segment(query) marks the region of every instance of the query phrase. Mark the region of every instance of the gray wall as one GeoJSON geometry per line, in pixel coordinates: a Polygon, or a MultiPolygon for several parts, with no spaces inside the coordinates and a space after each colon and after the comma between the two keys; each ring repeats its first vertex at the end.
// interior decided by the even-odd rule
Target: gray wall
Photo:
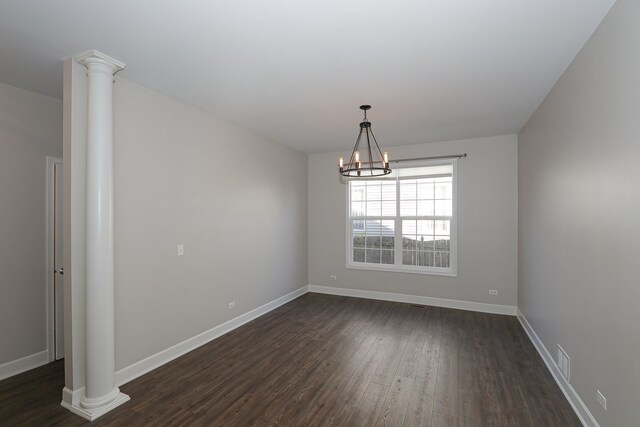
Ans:
{"type": "Polygon", "coordinates": [[[45,243],[46,201],[46,156],[62,157],[62,103],[57,100],[0,83],[0,326],[0,365],[47,349],[45,271],[46,248],[45,243]]]}
{"type": "Polygon", "coordinates": [[[118,77],[115,84],[115,174],[115,248],[116,370],[125,367],[306,285],[307,271],[307,159],[305,155],[271,142],[192,107],[118,77]],[[184,244],[185,256],[177,257],[178,243],[184,244]],[[230,311],[227,304],[236,301],[236,308],[230,311]]]}
{"type": "Polygon", "coordinates": [[[337,171],[337,160],[340,155],[348,157],[349,153],[335,153],[313,154],[309,156],[309,284],[460,300],[475,302],[515,306],[517,285],[517,137],[513,135],[448,142],[387,147],[393,158],[407,158],[468,152],[469,157],[458,162],[458,277],[451,277],[406,273],[355,270],[346,268],[346,185],[341,183],[337,171]],[[489,296],[489,289],[499,290],[499,296],[489,296]],[[330,275],[337,275],[337,281],[330,281],[330,275]]]}
{"type": "MultiPolygon", "coordinates": [[[[118,76],[114,85],[114,165],[116,370],[120,370],[287,294],[306,285],[307,278],[307,156],[261,137],[256,134],[118,76]],[[185,256],[177,257],[177,244],[184,244],[185,256]],[[237,302],[234,311],[227,308],[230,301],[237,302]]],[[[66,248],[65,269],[69,274],[65,281],[67,316],[65,320],[66,356],[66,387],[77,392],[84,385],[84,252],[84,176],[86,133],[86,69],[71,58],[65,62],[65,185],[69,198],[65,199],[65,242],[71,242],[66,248]]]]}
{"type": "Polygon", "coordinates": [[[602,426],[640,426],[640,281],[637,268],[640,257],[640,110],[640,24],[640,3],[636,0],[618,0],[607,17],[522,131],[519,140],[519,236],[520,248],[519,307],[553,356],[559,343],[571,357],[571,384],[602,426]],[[602,410],[596,400],[596,388],[608,398],[608,411],[602,410]]]}

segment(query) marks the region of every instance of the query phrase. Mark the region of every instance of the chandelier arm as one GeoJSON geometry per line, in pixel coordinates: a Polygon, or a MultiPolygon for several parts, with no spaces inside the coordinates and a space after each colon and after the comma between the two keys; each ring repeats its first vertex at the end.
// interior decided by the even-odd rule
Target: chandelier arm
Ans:
{"type": "Polygon", "coordinates": [[[384,157],[377,141],[374,134],[373,133],[371,129],[371,134],[375,143],[376,146],[379,154],[382,161],[384,164],[384,157]]]}
{"type": "Polygon", "coordinates": [[[367,140],[367,144],[369,157],[369,168],[372,172],[373,168],[373,159],[371,149],[370,139],[369,137],[370,127],[366,127],[368,128],[365,128],[367,140]]]}
{"type": "Polygon", "coordinates": [[[349,164],[348,164],[350,169],[351,167],[351,165],[355,164],[355,154],[358,150],[362,134],[362,129],[360,129],[355,145],[350,158],[349,164]]]}

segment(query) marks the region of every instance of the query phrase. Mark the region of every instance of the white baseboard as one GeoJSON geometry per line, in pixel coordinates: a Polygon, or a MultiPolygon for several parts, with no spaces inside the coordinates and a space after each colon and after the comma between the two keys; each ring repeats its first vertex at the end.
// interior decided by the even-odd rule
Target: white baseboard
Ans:
{"type": "Polygon", "coordinates": [[[43,365],[49,363],[49,352],[46,350],[15,360],[0,365],[0,380],[13,376],[26,371],[43,365]]]}
{"type": "Polygon", "coordinates": [[[279,298],[204,332],[133,364],[116,372],[115,377],[116,386],[120,386],[189,352],[243,325],[248,322],[273,310],[295,299],[308,292],[307,285],[279,298]]]}
{"type": "Polygon", "coordinates": [[[496,314],[510,315],[515,316],[517,307],[511,306],[482,303],[429,297],[412,295],[373,291],[312,285],[308,285],[308,291],[310,292],[335,295],[370,299],[390,301],[441,307],[496,314]]]}
{"type": "Polygon", "coordinates": [[[599,427],[598,423],[575,390],[562,374],[556,362],[542,342],[528,321],[518,308],[517,316],[523,328],[529,337],[534,346],[540,355],[560,388],[584,426],[591,427],[599,427]]]}

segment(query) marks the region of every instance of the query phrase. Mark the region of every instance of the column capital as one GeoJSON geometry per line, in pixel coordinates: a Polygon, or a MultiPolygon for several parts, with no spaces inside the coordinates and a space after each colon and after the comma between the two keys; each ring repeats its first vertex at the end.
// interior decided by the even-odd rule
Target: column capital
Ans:
{"type": "Polygon", "coordinates": [[[98,51],[94,50],[90,50],[75,57],[75,60],[89,69],[90,69],[92,65],[98,65],[103,67],[107,67],[111,70],[112,74],[122,70],[125,68],[125,64],[113,58],[98,51]]]}

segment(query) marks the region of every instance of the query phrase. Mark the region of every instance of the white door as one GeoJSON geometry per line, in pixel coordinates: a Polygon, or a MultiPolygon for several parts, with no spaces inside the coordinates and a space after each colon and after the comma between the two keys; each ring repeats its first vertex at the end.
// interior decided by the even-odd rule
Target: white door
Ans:
{"type": "Polygon", "coordinates": [[[62,163],[54,163],[54,231],[53,235],[54,243],[54,336],[55,360],[64,359],[64,281],[63,258],[63,214],[62,210],[63,206],[63,167],[62,163]]]}

